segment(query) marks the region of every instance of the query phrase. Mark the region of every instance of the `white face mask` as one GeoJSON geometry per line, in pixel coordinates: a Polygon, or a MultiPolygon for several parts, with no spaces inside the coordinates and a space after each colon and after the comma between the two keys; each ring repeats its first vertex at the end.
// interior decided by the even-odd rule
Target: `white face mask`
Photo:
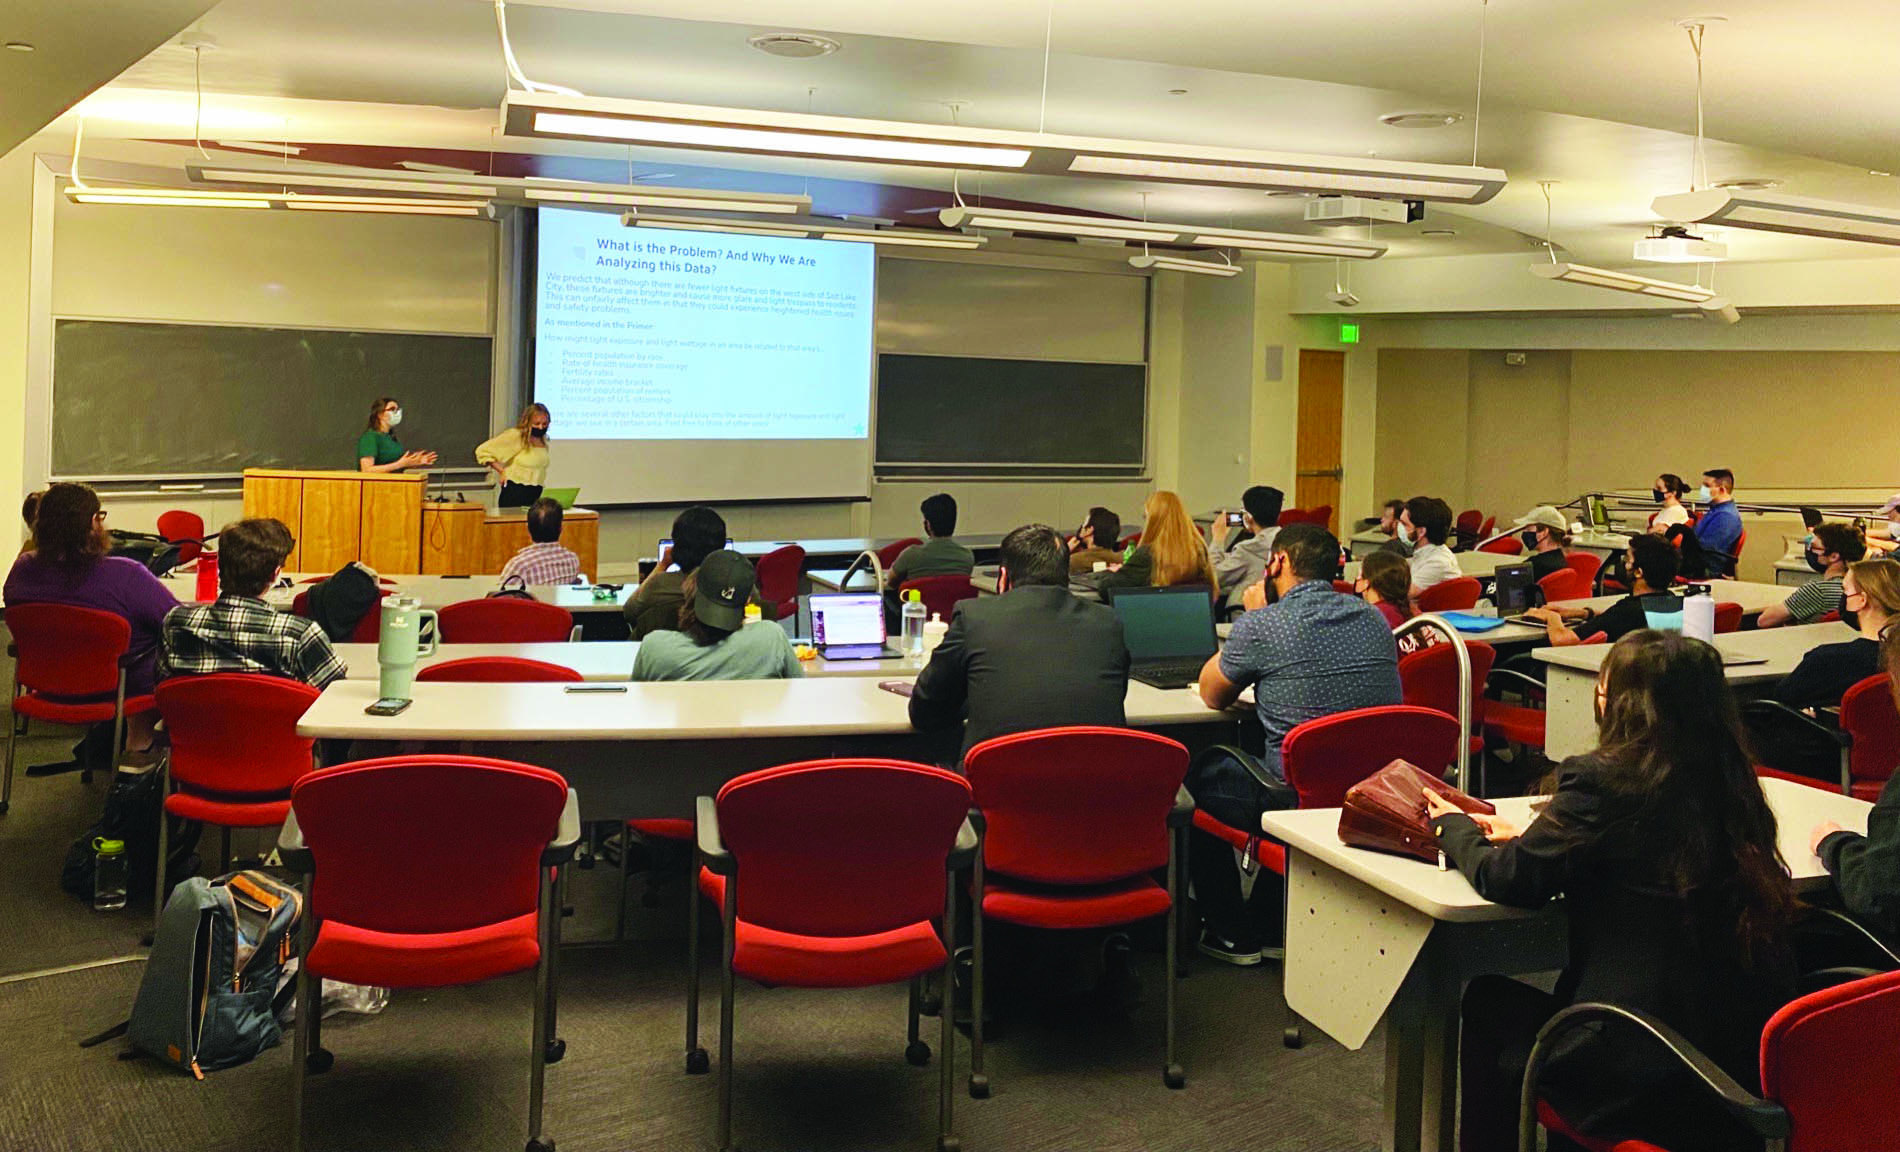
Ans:
{"type": "Polygon", "coordinates": [[[1707,485],[1703,485],[1698,488],[1696,495],[1696,499],[1701,502],[1708,502],[1711,498],[1711,493],[1710,489],[1707,485]]]}
{"type": "Polygon", "coordinates": [[[403,413],[401,409],[395,409],[387,413],[387,424],[392,429],[402,423],[403,413]]]}
{"type": "Polygon", "coordinates": [[[1413,529],[1402,521],[1396,523],[1396,533],[1397,537],[1401,542],[1409,544],[1413,542],[1413,529]]]}

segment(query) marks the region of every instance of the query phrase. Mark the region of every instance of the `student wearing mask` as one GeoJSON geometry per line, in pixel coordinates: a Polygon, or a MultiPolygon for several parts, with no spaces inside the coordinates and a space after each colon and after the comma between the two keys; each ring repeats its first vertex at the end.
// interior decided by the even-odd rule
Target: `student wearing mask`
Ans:
{"type": "Polygon", "coordinates": [[[736,552],[723,549],[711,553],[683,583],[677,630],[653,631],[642,640],[629,678],[635,682],[788,679],[801,678],[804,673],[784,629],[770,621],[745,622],[745,608],[756,586],[756,573],[750,561],[736,552]]]}
{"type": "Polygon", "coordinates": [[[1632,580],[1631,593],[1600,613],[1586,607],[1553,608],[1548,606],[1530,609],[1525,615],[1546,624],[1548,642],[1553,646],[1574,646],[1601,635],[1612,642],[1648,626],[1643,599],[1651,595],[1670,594],[1677,572],[1677,554],[1675,548],[1662,538],[1649,534],[1632,536],[1623,558],[1624,570],[1632,580]]]}
{"type": "MultiPolygon", "coordinates": [[[[1415,615],[1410,606],[1410,567],[1404,559],[1392,553],[1380,551],[1371,554],[1361,561],[1359,575],[1354,584],[1354,592],[1378,611],[1390,627],[1395,629],[1415,615]]],[[[1444,637],[1435,629],[1424,629],[1397,638],[1400,657],[1441,642],[1444,637]]]]}
{"type": "Polygon", "coordinates": [[[357,448],[359,472],[390,473],[401,472],[413,467],[434,465],[438,455],[431,451],[406,451],[392,432],[401,423],[403,415],[400,404],[394,397],[380,397],[371,406],[366,430],[359,438],[357,448]]]}
{"type": "Polygon", "coordinates": [[[484,442],[475,449],[475,460],[492,470],[499,484],[498,508],[529,507],[541,498],[550,462],[550,454],[547,441],[551,418],[548,408],[540,403],[532,403],[523,410],[515,426],[484,442]]]}
{"type": "Polygon", "coordinates": [[[701,505],[686,508],[674,519],[670,541],[655,566],[622,608],[633,640],[639,641],[655,631],[670,630],[677,628],[679,609],[684,601],[684,582],[710,554],[725,547],[728,536],[727,526],[718,513],[709,507],[701,505]]]}
{"type": "Polygon", "coordinates": [[[1869,551],[1888,554],[1900,547],[1900,493],[1896,493],[1888,499],[1876,515],[1881,518],[1869,526],[1866,533],[1866,541],[1869,551]]]}
{"type": "Polygon", "coordinates": [[[1552,506],[1539,506],[1513,523],[1520,529],[1520,538],[1530,557],[1529,562],[1535,578],[1540,580],[1567,567],[1565,549],[1570,539],[1568,523],[1560,512],[1552,506]]]}
{"type": "Polygon", "coordinates": [[[1709,558],[1712,570],[1716,573],[1732,576],[1735,568],[1734,555],[1743,530],[1740,514],[1734,502],[1734,475],[1728,469],[1713,469],[1704,473],[1697,498],[1706,503],[1706,509],[1694,525],[1694,531],[1704,551],[1712,554],[1709,558]]]}
{"type": "Polygon", "coordinates": [[[1093,572],[1095,563],[1108,564],[1121,562],[1122,554],[1118,547],[1121,531],[1120,517],[1109,509],[1097,506],[1090,509],[1087,518],[1068,543],[1070,573],[1077,574],[1093,572]]]}
{"type": "MultiPolygon", "coordinates": [[[[1867,819],[1867,835],[1846,831],[1833,821],[1820,822],[1810,833],[1811,850],[1821,859],[1847,911],[1863,919],[1888,940],[1900,938],[1900,771],[1889,777],[1867,819]]],[[[1896,703],[1900,705],[1900,629],[1892,629],[1883,640],[1883,657],[1896,703]]]]}
{"type": "Polygon", "coordinates": [[[1671,526],[1689,525],[1692,519],[1687,508],[1682,504],[1682,497],[1688,494],[1688,488],[1682,478],[1674,474],[1661,474],[1656,480],[1652,490],[1652,498],[1661,506],[1651,520],[1650,531],[1664,534],[1671,526]]]}
{"type": "MultiPolygon", "coordinates": [[[[1769,1016],[1793,994],[1794,963],[1787,935],[1797,906],[1778,847],[1775,819],[1755,777],[1719,652],[1698,640],[1645,630],[1619,640],[1603,664],[1597,687],[1599,747],[1560,765],[1550,803],[1521,831],[1498,817],[1469,817],[1434,795],[1427,800],[1440,847],[1481,896],[1504,905],[1535,909],[1558,897],[1568,925],[1569,960],[1552,993],[1497,975],[1471,981],[1463,1005],[1461,1150],[1516,1150],[1519,1093],[1528,1046],[1546,1019],[1569,1004],[1599,1000],[1643,1011],[1663,1021],[1745,1086],[1757,1086],[1760,1034],[1769,1016]]],[[[1574,1034],[1547,1065],[1545,1100],[1592,1139],[1649,1141],[1679,1152],[1747,1147],[1756,1143],[1676,1063],[1634,1030],[1611,1025],[1574,1034]]]]}
{"type": "Polygon", "coordinates": [[[1424,591],[1438,584],[1461,577],[1463,573],[1448,543],[1454,517],[1450,506],[1442,499],[1420,496],[1407,501],[1400,518],[1398,538],[1411,547],[1411,594],[1414,600],[1424,591]]]}
{"type": "Polygon", "coordinates": [[[1786,706],[1799,709],[1837,706],[1848,688],[1879,672],[1880,641],[1890,622],[1900,616],[1900,560],[1877,558],[1850,564],[1842,580],[1841,620],[1859,633],[1853,639],[1814,647],[1776,688],[1772,697],[1786,706]]]}
{"type": "MultiPolygon", "coordinates": [[[[1281,762],[1281,742],[1300,723],[1338,712],[1401,703],[1396,646],[1386,618],[1365,601],[1336,593],[1330,584],[1338,564],[1339,541],[1318,524],[1292,524],[1278,532],[1263,580],[1245,590],[1246,613],[1236,622],[1223,650],[1208,660],[1199,677],[1198,692],[1210,709],[1229,709],[1249,685],[1255,692],[1255,710],[1264,731],[1264,751],[1255,765],[1244,764],[1229,753],[1195,760],[1186,783],[1198,807],[1230,827],[1257,832],[1262,811],[1297,807],[1297,795],[1286,783],[1281,762]]],[[[1237,965],[1256,965],[1277,946],[1280,923],[1280,887],[1271,883],[1254,885],[1253,895],[1243,904],[1233,853],[1226,843],[1197,829],[1191,836],[1190,868],[1204,929],[1198,948],[1208,956],[1237,965]]]]}
{"type": "Polygon", "coordinates": [[[1226,509],[1219,510],[1209,528],[1207,540],[1208,554],[1226,606],[1231,610],[1240,608],[1243,589],[1259,581],[1264,572],[1284,502],[1283,491],[1269,486],[1252,486],[1243,493],[1243,508],[1240,538],[1230,547],[1224,543],[1229,534],[1226,509]]]}
{"type": "Polygon", "coordinates": [[[1849,566],[1863,559],[1868,549],[1861,530],[1849,524],[1833,522],[1817,525],[1804,551],[1807,565],[1821,577],[1799,588],[1783,604],[1767,606],[1760,615],[1757,627],[1764,628],[1815,623],[1820,617],[1842,609],[1842,583],[1849,566]]]}
{"type": "Polygon", "coordinates": [[[997,736],[1064,725],[1125,726],[1124,706],[1130,662],[1119,620],[1110,608],[1070,594],[1063,542],[1052,527],[1028,524],[1009,533],[1001,542],[998,594],[959,603],[943,638],[919,677],[909,703],[910,722],[919,732],[963,727],[963,749],[997,736]]]}
{"type": "Polygon", "coordinates": [[[1389,552],[1409,559],[1412,553],[1412,547],[1400,533],[1401,521],[1407,502],[1399,499],[1391,499],[1384,503],[1376,530],[1389,538],[1378,550],[1389,552]]]}
{"type": "Polygon", "coordinates": [[[1150,495],[1144,506],[1144,526],[1139,542],[1124,564],[1104,575],[1095,584],[1105,597],[1112,597],[1114,591],[1123,587],[1203,585],[1214,591],[1218,584],[1203,536],[1187,513],[1178,495],[1161,489],[1150,495]]]}

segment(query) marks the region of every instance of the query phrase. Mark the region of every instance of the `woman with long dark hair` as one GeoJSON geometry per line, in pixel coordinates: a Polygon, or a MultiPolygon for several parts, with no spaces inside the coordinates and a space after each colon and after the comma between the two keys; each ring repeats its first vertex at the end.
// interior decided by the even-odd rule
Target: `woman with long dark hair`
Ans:
{"type": "MultiPolygon", "coordinates": [[[[1649,1013],[1673,1027],[1744,1085],[1759,1082],[1756,1061],[1764,1021],[1792,994],[1793,963],[1786,937],[1796,904],[1778,848],[1776,824],[1744,749],[1737,709],[1715,648],[1695,639],[1646,630],[1626,635],[1608,653],[1598,680],[1599,746],[1558,766],[1556,790],[1535,820],[1521,832],[1498,818],[1464,816],[1441,802],[1432,803],[1433,827],[1445,852],[1482,896],[1503,904],[1534,908],[1560,895],[1569,927],[1569,961],[1552,994],[1499,976],[1472,981],[1464,1002],[1462,1149],[1515,1149],[1518,1086],[1531,1041],[1547,1017],[1573,1002],[1607,1002],[1649,1013]]],[[[1614,1028],[1579,1034],[1552,1059],[1546,1096],[1565,1119],[1593,1137],[1645,1139],[1678,1151],[1749,1146],[1718,1108],[1702,1108],[1675,1065],[1634,1036],[1614,1028]]]]}

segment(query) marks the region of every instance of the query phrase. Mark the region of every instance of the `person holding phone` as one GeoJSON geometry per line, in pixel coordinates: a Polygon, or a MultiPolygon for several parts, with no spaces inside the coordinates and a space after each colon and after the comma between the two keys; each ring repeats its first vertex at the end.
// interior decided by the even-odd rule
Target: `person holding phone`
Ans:
{"type": "Polygon", "coordinates": [[[1069,554],[1069,571],[1073,574],[1092,572],[1098,563],[1105,565],[1119,562],[1123,557],[1118,547],[1122,525],[1118,515],[1105,507],[1096,506],[1090,509],[1087,518],[1067,543],[1069,554]]]}
{"type": "Polygon", "coordinates": [[[1272,552],[1272,545],[1278,530],[1277,523],[1284,504],[1284,493],[1277,488],[1257,485],[1246,490],[1242,497],[1243,509],[1236,524],[1225,509],[1217,513],[1209,528],[1207,543],[1208,553],[1227,611],[1239,609],[1242,591],[1262,578],[1272,552]]]}
{"type": "Polygon", "coordinates": [[[710,554],[726,546],[728,530],[723,518],[710,507],[698,505],[682,510],[673,523],[671,541],[663,550],[655,566],[624,605],[623,612],[633,640],[638,641],[655,632],[677,629],[679,609],[684,601],[684,582],[710,554]]]}

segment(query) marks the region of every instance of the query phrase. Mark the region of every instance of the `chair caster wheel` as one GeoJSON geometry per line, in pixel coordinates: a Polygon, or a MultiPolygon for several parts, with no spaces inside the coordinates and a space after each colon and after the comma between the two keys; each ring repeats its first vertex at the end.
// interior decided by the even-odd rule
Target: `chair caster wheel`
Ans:
{"type": "Polygon", "coordinates": [[[566,1050],[566,1044],[564,1039],[558,1038],[547,1043],[544,1053],[544,1063],[549,1064],[559,1063],[564,1057],[566,1050]]]}
{"type": "Polygon", "coordinates": [[[905,1059],[913,1066],[922,1067],[929,1063],[931,1056],[931,1050],[928,1044],[919,1039],[908,1044],[905,1050],[905,1059]]]}
{"type": "Polygon", "coordinates": [[[1164,1070],[1164,1083],[1170,1089],[1178,1090],[1184,1088],[1186,1084],[1185,1070],[1178,1064],[1169,1064],[1164,1070]]]}
{"type": "Polygon", "coordinates": [[[991,1094],[990,1084],[985,1074],[974,1073],[969,1077],[968,1088],[969,1094],[972,1099],[988,1099],[991,1094]]]}
{"type": "Polygon", "coordinates": [[[1283,1045],[1290,1049],[1299,1049],[1303,1047],[1303,1037],[1300,1027],[1286,1027],[1283,1032],[1283,1045]]]}
{"type": "Polygon", "coordinates": [[[938,1152],[960,1152],[961,1146],[959,1138],[952,1135],[939,1135],[937,1143],[938,1152]]]}
{"type": "Polygon", "coordinates": [[[934,1018],[940,1016],[942,1008],[942,997],[931,993],[921,998],[919,1004],[919,1012],[921,1016],[934,1018]]]}
{"type": "Polygon", "coordinates": [[[331,1069],[334,1063],[334,1055],[326,1049],[317,1048],[308,1054],[305,1062],[306,1072],[313,1075],[326,1073],[331,1069]]]}
{"type": "Polygon", "coordinates": [[[702,1048],[695,1048],[687,1053],[686,1064],[686,1072],[691,1075],[703,1075],[709,1072],[710,1067],[708,1053],[702,1048]]]}
{"type": "Polygon", "coordinates": [[[10,807],[10,802],[4,801],[0,801],[0,815],[5,815],[8,811],[10,807]]]}
{"type": "Polygon", "coordinates": [[[525,1152],[556,1152],[556,1146],[554,1140],[543,1138],[528,1140],[525,1152]]]}
{"type": "Polygon", "coordinates": [[[577,865],[581,870],[590,871],[594,870],[596,863],[596,859],[591,853],[580,857],[576,862],[577,865]]]}
{"type": "Polygon", "coordinates": [[[93,777],[92,769],[82,770],[79,781],[83,784],[91,784],[93,777]]]}

